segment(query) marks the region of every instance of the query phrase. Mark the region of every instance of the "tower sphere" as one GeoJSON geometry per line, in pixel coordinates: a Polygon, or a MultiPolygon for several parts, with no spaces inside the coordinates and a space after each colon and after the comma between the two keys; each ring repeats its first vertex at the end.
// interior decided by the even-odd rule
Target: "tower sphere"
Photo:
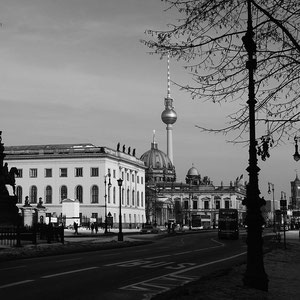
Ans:
{"type": "Polygon", "coordinates": [[[173,124],[175,123],[177,119],[177,115],[175,111],[173,109],[167,108],[162,112],[161,117],[162,121],[166,124],[173,124]]]}

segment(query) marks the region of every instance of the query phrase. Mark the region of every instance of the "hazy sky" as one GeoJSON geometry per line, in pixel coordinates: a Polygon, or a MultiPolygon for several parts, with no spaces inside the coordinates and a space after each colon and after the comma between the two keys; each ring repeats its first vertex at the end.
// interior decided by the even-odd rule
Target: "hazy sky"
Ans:
{"type": "MultiPolygon", "coordinates": [[[[106,146],[116,149],[117,142],[136,149],[137,157],[149,150],[152,139],[152,132],[155,128],[159,150],[166,152],[166,129],[159,116],[164,109],[164,98],[167,92],[166,61],[147,53],[149,49],[139,42],[146,29],[162,29],[175,17],[169,12],[164,12],[165,5],[159,0],[0,0],[0,7],[0,57],[0,128],[5,145],[49,144],[64,143],[81,143],[90,142],[98,146],[106,146]]],[[[178,181],[184,181],[187,171],[193,164],[203,176],[209,176],[216,186],[222,181],[226,185],[242,174],[248,180],[246,169],[248,164],[248,147],[226,143],[227,137],[200,132],[195,125],[218,128],[225,125],[225,117],[237,107],[238,103],[221,105],[192,100],[189,95],[172,85],[171,92],[178,118],[173,127],[174,159],[178,181]]],[[[259,158],[260,176],[260,190],[267,200],[272,196],[267,194],[267,181],[275,183],[275,197],[280,198],[280,191],[285,191],[290,197],[290,181],[294,180],[299,163],[293,162],[294,145],[290,143],[272,150],[270,159],[264,163],[259,158]]],[[[184,82],[188,77],[180,64],[171,60],[171,79],[176,82],[184,82]]]]}

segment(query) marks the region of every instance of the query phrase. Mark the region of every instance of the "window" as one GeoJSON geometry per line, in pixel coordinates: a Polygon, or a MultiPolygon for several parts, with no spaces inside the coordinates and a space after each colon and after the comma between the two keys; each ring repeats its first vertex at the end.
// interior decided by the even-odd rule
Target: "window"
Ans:
{"type": "Polygon", "coordinates": [[[46,193],[45,202],[48,204],[52,203],[52,188],[51,186],[47,186],[46,189],[46,193]]]}
{"type": "Polygon", "coordinates": [[[116,187],[113,187],[113,202],[115,205],[116,201],[116,187]]]}
{"type": "Polygon", "coordinates": [[[60,195],[61,201],[65,199],[67,199],[68,194],[67,191],[67,186],[63,185],[62,187],[61,185],[60,195]]]}
{"type": "Polygon", "coordinates": [[[60,177],[67,177],[67,168],[60,168],[60,177]]]}
{"type": "Polygon", "coordinates": [[[122,179],[124,182],[124,172],[122,172],[122,179]]]}
{"type": "Polygon", "coordinates": [[[220,209],[220,201],[218,199],[216,202],[216,209],[220,209]]]}
{"type": "Polygon", "coordinates": [[[139,191],[137,191],[137,206],[139,207],[140,206],[140,202],[139,191]]]}
{"type": "Polygon", "coordinates": [[[209,201],[204,201],[204,209],[209,209],[209,201]]]}
{"type": "Polygon", "coordinates": [[[139,176],[137,176],[137,182],[139,185],[139,176]]]}
{"type": "Polygon", "coordinates": [[[197,200],[194,200],[193,203],[193,209],[198,209],[198,204],[197,200]]]}
{"type": "Polygon", "coordinates": [[[83,168],[75,168],[75,177],[83,177],[83,168]]]}
{"type": "Polygon", "coordinates": [[[81,204],[83,201],[83,189],[81,185],[78,185],[76,188],[76,198],[81,204]]]}
{"type": "Polygon", "coordinates": [[[134,182],[134,174],[132,174],[132,182],[134,182]]]}
{"type": "Polygon", "coordinates": [[[91,191],[91,202],[94,203],[98,203],[99,201],[99,191],[98,186],[94,185],[93,184],[91,191]]]}
{"type": "Polygon", "coordinates": [[[36,178],[37,176],[37,169],[36,168],[33,168],[29,169],[29,177],[32,178],[36,178]]]}
{"type": "Polygon", "coordinates": [[[91,168],[91,177],[98,177],[99,175],[99,168],[91,168]]]}
{"type": "Polygon", "coordinates": [[[116,178],[116,170],[113,170],[113,178],[116,178]]]}
{"type": "Polygon", "coordinates": [[[230,207],[230,203],[227,199],[225,202],[225,209],[229,209],[230,207]]]}
{"type": "Polygon", "coordinates": [[[129,173],[127,173],[127,181],[129,181],[129,173]]]}
{"type": "Polygon", "coordinates": [[[109,191],[111,191],[110,187],[108,187],[107,194],[108,203],[110,203],[111,199],[111,192],[109,191]]]}
{"type": "Polygon", "coordinates": [[[37,203],[37,187],[35,186],[31,186],[30,189],[30,193],[29,198],[30,196],[30,202],[33,203],[37,203]]]}
{"type": "Polygon", "coordinates": [[[143,184],[143,177],[141,177],[141,184],[143,184]]]}
{"type": "Polygon", "coordinates": [[[23,176],[23,169],[18,169],[18,174],[15,176],[18,178],[22,178],[23,176]]]}
{"type": "Polygon", "coordinates": [[[17,202],[18,203],[22,203],[22,187],[21,186],[17,186],[16,188],[17,202]]]}
{"type": "Polygon", "coordinates": [[[128,188],[127,191],[127,205],[129,205],[130,192],[128,188]]]}
{"type": "Polygon", "coordinates": [[[45,171],[45,177],[52,177],[52,169],[46,168],[45,171]]]}
{"type": "Polygon", "coordinates": [[[132,194],[132,206],[136,205],[135,204],[135,192],[133,189],[132,194]]]}
{"type": "Polygon", "coordinates": [[[122,196],[121,194],[122,201],[122,205],[124,205],[124,187],[122,190],[122,196]]]}
{"type": "Polygon", "coordinates": [[[186,200],[184,202],[184,209],[186,209],[186,211],[189,207],[189,202],[190,201],[186,200]]]}
{"type": "Polygon", "coordinates": [[[141,207],[145,206],[144,205],[144,201],[143,198],[144,200],[144,195],[142,191],[141,194],[141,207]]]}

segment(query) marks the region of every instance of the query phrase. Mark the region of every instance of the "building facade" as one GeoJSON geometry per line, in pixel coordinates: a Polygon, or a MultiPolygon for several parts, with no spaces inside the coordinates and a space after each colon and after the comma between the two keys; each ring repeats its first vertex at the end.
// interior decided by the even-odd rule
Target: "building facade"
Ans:
{"type": "Polygon", "coordinates": [[[121,210],[123,227],[141,226],[145,221],[145,167],[143,161],[135,157],[135,149],[131,155],[129,150],[125,153],[125,145],[122,152],[119,148],[115,150],[105,147],[97,147],[92,144],[71,144],[63,145],[54,145],[16,146],[5,147],[5,161],[10,167],[14,166],[20,171],[16,179],[16,193],[18,197],[18,207],[22,206],[27,195],[31,207],[42,200],[45,207],[47,216],[56,217],[62,217],[62,202],[66,199],[73,199],[80,202],[80,221],[84,221],[92,219],[100,222],[105,222],[105,213],[113,218],[113,224],[119,223],[119,207],[121,194],[121,210]],[[117,185],[119,177],[123,180],[121,188],[117,185]]]}

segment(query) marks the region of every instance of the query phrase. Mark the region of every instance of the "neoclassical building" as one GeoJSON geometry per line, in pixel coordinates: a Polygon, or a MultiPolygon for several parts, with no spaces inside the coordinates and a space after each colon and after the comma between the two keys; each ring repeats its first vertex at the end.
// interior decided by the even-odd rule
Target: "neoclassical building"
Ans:
{"type": "Polygon", "coordinates": [[[31,206],[36,205],[41,197],[47,216],[62,217],[62,202],[66,199],[78,200],[80,204],[80,220],[96,219],[100,222],[105,222],[105,204],[107,209],[107,213],[113,217],[114,224],[119,223],[119,196],[121,192],[122,222],[124,227],[139,226],[145,222],[145,163],[135,156],[135,149],[131,154],[129,147],[126,152],[125,145],[121,151],[120,146],[115,150],[105,147],[98,147],[92,144],[57,144],[53,145],[34,145],[5,147],[5,161],[11,167],[17,167],[19,174],[16,179],[16,193],[18,197],[18,207],[23,205],[27,195],[31,206]],[[123,180],[121,188],[117,185],[119,177],[123,180]]]}
{"type": "Polygon", "coordinates": [[[191,226],[201,223],[201,227],[212,227],[218,224],[218,213],[220,208],[233,208],[238,210],[240,222],[243,223],[245,216],[246,209],[242,202],[246,194],[246,189],[242,176],[238,177],[235,181],[226,186],[222,184],[216,187],[211,180],[206,176],[202,177],[197,169],[193,166],[188,171],[184,182],[176,182],[176,175],[175,168],[167,154],[158,149],[158,145],[154,140],[151,144],[151,149],[144,153],[141,157],[147,167],[146,172],[146,221],[153,224],[164,225],[171,220],[182,225],[191,226]]]}

